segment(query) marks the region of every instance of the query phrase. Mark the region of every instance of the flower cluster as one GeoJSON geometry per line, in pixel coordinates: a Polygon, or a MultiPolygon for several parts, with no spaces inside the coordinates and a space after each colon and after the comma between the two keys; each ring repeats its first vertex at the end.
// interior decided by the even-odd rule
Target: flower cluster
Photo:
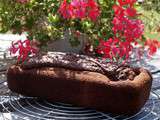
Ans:
{"type": "Polygon", "coordinates": [[[143,34],[144,28],[144,26],[141,20],[136,19],[137,13],[137,12],[134,8],[134,2],[135,4],[136,0],[118,0],[118,4],[114,5],[113,8],[115,16],[114,17],[112,22],[113,26],[112,30],[113,30],[114,35],[113,38],[109,38],[107,41],[101,40],[100,39],[100,43],[98,47],[98,52],[103,54],[104,57],[109,58],[112,60],[116,58],[116,60],[119,60],[123,58],[123,59],[128,60],[130,54],[133,48],[132,43],[137,43],[137,39],[140,39],[143,34]]]}
{"type": "Polygon", "coordinates": [[[113,31],[115,35],[118,33],[118,37],[117,35],[116,37],[122,38],[127,41],[133,42],[140,38],[142,35],[144,30],[144,26],[141,20],[137,20],[133,19],[133,20],[126,17],[122,17],[118,16],[119,17],[114,17],[112,24],[113,22],[113,31]]]}
{"type": "Polygon", "coordinates": [[[160,42],[156,40],[149,39],[145,42],[145,46],[148,46],[149,55],[152,55],[157,52],[157,48],[160,48],[160,42]]]}
{"type": "MultiPolygon", "coordinates": [[[[83,33],[89,36],[90,41],[95,40],[101,35],[102,35],[99,40],[99,44],[96,50],[100,54],[105,58],[107,58],[112,61],[115,60],[119,62],[123,61],[124,62],[128,61],[130,55],[133,51],[134,44],[142,43],[139,48],[138,55],[142,55],[142,51],[143,47],[141,46],[148,46],[148,52],[151,56],[156,52],[158,47],[160,47],[160,43],[156,40],[149,40],[145,41],[143,35],[144,29],[144,25],[141,20],[137,19],[138,15],[139,15],[134,7],[137,0],[115,0],[111,2],[106,1],[88,0],[54,0],[52,5],[50,0],[46,0],[41,3],[31,2],[31,6],[36,6],[35,9],[39,8],[36,13],[33,8],[30,12],[31,18],[37,18],[35,19],[26,19],[29,24],[26,24],[25,27],[28,27],[28,32],[31,27],[35,29],[30,32],[37,31],[39,32],[34,33],[30,33],[29,36],[36,34],[33,38],[38,39],[45,40],[49,38],[60,38],[56,36],[62,36],[66,30],[66,29],[70,30],[74,39],[79,37],[83,33]],[[34,25],[35,21],[41,20],[46,23],[52,23],[50,24],[46,24],[46,28],[42,25],[43,28],[41,32],[38,31],[40,30],[38,25],[34,25]],[[114,15],[105,11],[111,10],[109,9],[113,8],[114,15]],[[47,22],[40,18],[46,18],[41,16],[47,16],[47,22]],[[110,17],[114,17],[111,24],[110,17]],[[62,22],[62,18],[63,19],[67,20],[67,22],[62,22]],[[98,21],[96,26],[92,23],[98,21]],[[56,34],[52,36],[51,34],[56,34]]],[[[26,40],[23,42],[19,40],[18,42],[12,43],[12,46],[9,51],[13,54],[18,54],[18,61],[24,62],[30,54],[34,54],[38,51],[33,45],[33,43],[28,40],[26,40]]],[[[92,43],[87,43],[84,48],[85,51],[92,51],[93,53],[92,43]],[[92,50],[88,49],[92,48],[92,50]]],[[[15,0],[19,3],[24,4],[31,0],[15,0]]],[[[17,16],[14,18],[23,18],[28,11],[26,11],[21,17],[17,16]]],[[[17,27],[16,23],[12,29],[17,27]]],[[[21,10],[25,10],[23,5],[21,10]]],[[[6,23],[11,23],[13,22],[3,22],[6,23]]],[[[29,7],[28,5],[24,7],[29,7]]],[[[7,19],[2,19],[4,21],[7,19]]],[[[19,25],[23,26],[22,24],[19,25]]]]}
{"type": "Polygon", "coordinates": [[[93,0],[71,0],[70,4],[69,2],[68,4],[67,0],[64,0],[61,4],[59,9],[59,13],[63,16],[64,19],[72,19],[76,18],[80,19],[89,18],[93,21],[96,21],[97,18],[100,14],[100,12],[98,4],[93,0]]]}
{"type": "Polygon", "coordinates": [[[12,42],[12,46],[9,48],[11,49],[9,49],[11,54],[18,54],[18,62],[22,61],[23,62],[26,60],[29,55],[35,55],[38,51],[38,50],[35,46],[35,44],[30,42],[30,40],[27,40],[23,41],[19,40],[15,42],[12,42]]]}
{"type": "Polygon", "coordinates": [[[100,42],[98,47],[97,48],[97,53],[103,55],[104,58],[108,58],[111,61],[116,60],[118,63],[118,61],[124,59],[125,57],[126,61],[129,57],[129,56],[128,52],[132,50],[130,49],[134,48],[127,42],[121,42],[120,39],[116,38],[111,38],[106,41],[102,39],[100,39],[100,42]]]}

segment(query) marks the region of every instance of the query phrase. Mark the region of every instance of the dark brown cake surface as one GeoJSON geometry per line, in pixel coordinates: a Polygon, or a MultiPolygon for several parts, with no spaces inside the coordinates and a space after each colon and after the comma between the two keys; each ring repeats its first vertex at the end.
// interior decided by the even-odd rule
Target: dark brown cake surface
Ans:
{"type": "Polygon", "coordinates": [[[115,63],[108,63],[103,60],[83,55],[76,54],[72,53],[52,52],[51,52],[46,55],[41,56],[33,58],[32,58],[27,62],[22,64],[21,67],[24,69],[29,69],[45,67],[58,67],[70,69],[74,70],[87,71],[96,72],[101,73],[107,76],[113,80],[124,80],[128,79],[133,80],[134,78],[138,73],[136,70],[128,65],[118,65],[115,63]]]}
{"type": "Polygon", "coordinates": [[[93,108],[97,110],[105,112],[109,112],[121,114],[132,114],[138,112],[142,108],[149,97],[150,92],[152,83],[152,78],[150,73],[146,70],[142,68],[133,68],[127,65],[119,65],[110,63],[106,63],[100,60],[97,60],[94,58],[86,56],[74,54],[54,52],[43,56],[31,59],[26,63],[19,65],[13,65],[8,69],[7,76],[8,87],[9,87],[11,91],[24,95],[33,97],[37,97],[48,100],[54,102],[56,101],[59,102],[74,104],[74,105],[86,107],[93,108]]]}

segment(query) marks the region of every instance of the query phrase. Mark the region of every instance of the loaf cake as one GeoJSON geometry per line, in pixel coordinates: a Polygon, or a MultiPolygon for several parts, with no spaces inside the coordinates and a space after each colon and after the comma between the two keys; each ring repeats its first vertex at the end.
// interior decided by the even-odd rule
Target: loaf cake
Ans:
{"type": "Polygon", "coordinates": [[[52,102],[60,102],[72,104],[78,106],[89,107],[100,111],[107,112],[122,114],[133,114],[139,111],[143,107],[149,96],[151,88],[152,81],[152,77],[148,70],[141,68],[135,68],[128,65],[119,65],[115,63],[106,63],[105,61],[94,58],[88,56],[71,53],[52,52],[45,55],[39,56],[32,58],[27,62],[17,65],[17,64],[10,66],[7,72],[7,80],[9,89],[12,91],[26,96],[37,97],[48,100],[52,102]]]}

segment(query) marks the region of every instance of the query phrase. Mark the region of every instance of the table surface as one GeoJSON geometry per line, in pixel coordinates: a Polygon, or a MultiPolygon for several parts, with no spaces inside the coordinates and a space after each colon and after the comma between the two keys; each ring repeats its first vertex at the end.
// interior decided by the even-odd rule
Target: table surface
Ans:
{"type": "MultiPolygon", "coordinates": [[[[136,114],[131,116],[123,115],[114,115],[110,113],[107,114],[102,112],[90,109],[77,107],[71,105],[60,103],[50,103],[44,100],[41,100],[37,98],[34,98],[24,97],[20,95],[13,93],[9,90],[7,86],[6,77],[5,73],[1,72],[0,73],[0,120],[159,120],[160,118],[160,49],[159,52],[154,56],[152,60],[147,58],[145,58],[138,62],[139,61],[135,61],[134,60],[133,65],[138,66],[142,66],[148,69],[152,72],[153,77],[153,81],[152,88],[149,99],[145,105],[141,110],[141,111],[136,114]]],[[[8,64],[9,61],[6,61],[0,60],[0,69],[1,69],[5,68],[8,64]]]]}

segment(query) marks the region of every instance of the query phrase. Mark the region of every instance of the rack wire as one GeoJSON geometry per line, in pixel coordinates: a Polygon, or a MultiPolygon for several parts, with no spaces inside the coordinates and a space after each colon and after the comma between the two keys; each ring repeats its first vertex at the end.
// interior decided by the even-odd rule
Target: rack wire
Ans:
{"type": "Polygon", "coordinates": [[[0,75],[1,80],[0,81],[0,95],[1,93],[0,100],[0,120],[152,120],[159,120],[160,118],[160,86],[159,82],[160,78],[160,73],[157,73],[153,75],[154,80],[153,83],[151,94],[149,99],[145,105],[141,110],[141,111],[136,114],[131,116],[123,115],[116,115],[108,113],[108,114],[98,111],[87,108],[77,107],[68,104],[60,103],[54,102],[56,103],[51,103],[45,100],[43,100],[36,98],[22,96],[18,94],[14,93],[13,93],[8,89],[5,75],[4,73],[0,75]]]}

